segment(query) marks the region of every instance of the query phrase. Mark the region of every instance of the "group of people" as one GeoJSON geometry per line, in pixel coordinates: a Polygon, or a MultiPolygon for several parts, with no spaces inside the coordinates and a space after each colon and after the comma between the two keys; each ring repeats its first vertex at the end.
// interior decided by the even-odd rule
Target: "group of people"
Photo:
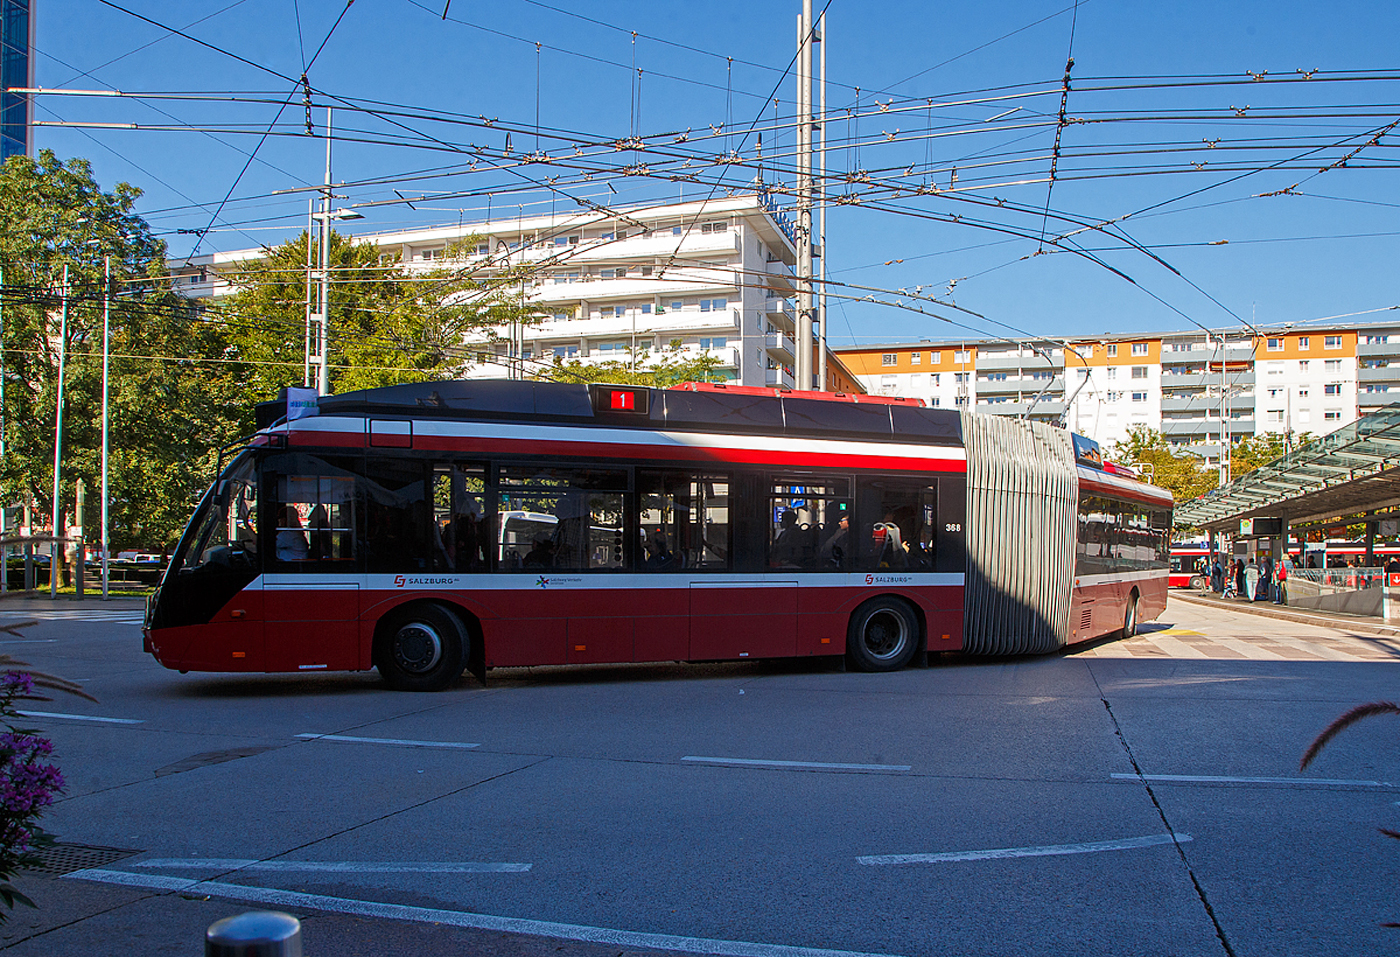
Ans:
{"type": "Polygon", "coordinates": [[[1271,556],[1266,556],[1261,564],[1251,555],[1246,563],[1245,559],[1234,558],[1228,580],[1218,554],[1212,557],[1209,573],[1210,588],[1213,592],[1229,597],[1238,597],[1253,601],[1271,601],[1277,604],[1286,604],[1288,575],[1292,568],[1292,559],[1286,555],[1276,564],[1271,556]]]}

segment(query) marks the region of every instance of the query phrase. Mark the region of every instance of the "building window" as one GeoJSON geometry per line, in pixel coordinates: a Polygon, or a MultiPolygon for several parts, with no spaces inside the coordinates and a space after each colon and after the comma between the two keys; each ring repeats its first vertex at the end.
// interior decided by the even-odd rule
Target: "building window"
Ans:
{"type": "Polygon", "coordinates": [[[628,345],[626,341],[609,341],[597,343],[596,350],[601,353],[624,352],[628,351],[628,345]]]}
{"type": "Polygon", "coordinates": [[[553,355],[558,358],[573,358],[579,356],[579,346],[575,345],[569,345],[567,346],[558,346],[553,348],[553,355]]]}
{"type": "Polygon", "coordinates": [[[933,387],[938,387],[940,384],[940,376],[938,373],[930,374],[930,385],[933,387]]]}
{"type": "Polygon", "coordinates": [[[964,395],[955,396],[955,406],[964,407],[969,404],[969,397],[964,395]]]}
{"type": "Polygon", "coordinates": [[[1309,360],[1299,360],[1299,370],[1302,374],[1308,372],[1309,366],[1309,360]]]}
{"type": "Polygon", "coordinates": [[[650,315],[652,312],[652,303],[644,303],[640,305],[640,310],[641,314],[646,315],[650,315]]]}
{"type": "Polygon", "coordinates": [[[1147,400],[1147,392],[1133,392],[1131,395],[1131,401],[1137,403],[1145,403],[1147,400]]]}
{"type": "Polygon", "coordinates": [[[1298,348],[1301,350],[1306,350],[1310,349],[1310,336],[1300,336],[1298,339],[1298,348]]]}
{"type": "Polygon", "coordinates": [[[1343,337],[1339,335],[1329,335],[1324,337],[1324,349],[1340,349],[1343,345],[1343,337]]]}
{"type": "Polygon", "coordinates": [[[1007,372],[994,372],[992,373],[988,373],[983,376],[984,381],[992,382],[993,381],[1006,381],[1008,377],[1007,372]]]}
{"type": "Polygon", "coordinates": [[[1341,412],[1334,410],[1332,411],[1324,411],[1324,421],[1339,421],[1341,417],[1341,412]]]}
{"type": "Polygon", "coordinates": [[[1324,395],[1329,396],[1341,396],[1341,384],[1337,383],[1332,384],[1326,384],[1324,388],[1324,395]]]}
{"type": "Polygon", "coordinates": [[[1282,351],[1284,347],[1284,342],[1282,338],[1268,338],[1266,344],[1267,351],[1282,351]]]}
{"type": "Polygon", "coordinates": [[[1389,340],[1389,336],[1385,335],[1368,335],[1364,337],[1364,343],[1368,345],[1379,345],[1388,344],[1389,340]]]}
{"type": "Polygon", "coordinates": [[[1111,402],[1116,402],[1121,400],[1122,395],[1122,391],[1108,391],[1106,394],[1106,401],[1111,402]]]}
{"type": "Polygon", "coordinates": [[[1310,422],[1310,411],[1306,409],[1296,411],[1295,415],[1296,421],[1301,424],[1305,424],[1310,422]]]}
{"type": "Polygon", "coordinates": [[[969,373],[962,372],[958,373],[955,373],[955,383],[958,385],[966,385],[968,382],[970,377],[969,373]]]}
{"type": "Polygon", "coordinates": [[[1284,412],[1281,410],[1268,410],[1267,415],[1269,422],[1281,424],[1283,421],[1284,412]]]}
{"type": "Polygon", "coordinates": [[[928,401],[930,407],[940,407],[940,397],[931,397],[928,401]]]}
{"type": "Polygon", "coordinates": [[[727,298],[715,298],[713,299],[700,299],[700,312],[721,311],[727,307],[727,298]]]}
{"type": "Polygon", "coordinates": [[[1307,398],[1309,394],[1309,390],[1306,388],[1298,388],[1298,397],[1301,399],[1307,398]]]}
{"type": "Polygon", "coordinates": [[[724,348],[727,343],[727,337],[711,337],[699,339],[700,348],[707,350],[724,348]]]}
{"type": "Polygon", "coordinates": [[[937,351],[932,351],[930,354],[930,364],[941,364],[941,352],[937,351]]]}
{"type": "Polygon", "coordinates": [[[882,366],[887,367],[897,366],[898,362],[898,354],[882,354],[881,361],[882,366]]]}
{"type": "Polygon", "coordinates": [[[679,312],[683,310],[684,305],[683,301],[672,301],[669,306],[670,311],[675,312],[679,312]]]}
{"type": "Polygon", "coordinates": [[[1148,343],[1133,343],[1131,347],[1131,354],[1135,356],[1145,356],[1149,354],[1148,343]]]}
{"type": "Polygon", "coordinates": [[[911,365],[920,365],[922,362],[922,352],[916,351],[910,354],[910,359],[911,365]]]}
{"type": "Polygon", "coordinates": [[[1341,372],[1341,360],[1337,359],[1330,359],[1328,360],[1324,360],[1324,372],[1341,372]]]}
{"type": "Polygon", "coordinates": [[[1086,368],[1079,368],[1077,371],[1077,375],[1078,379],[1083,380],[1087,379],[1090,371],[1086,368]]]}
{"type": "Polygon", "coordinates": [[[1132,366],[1131,377],[1136,380],[1148,378],[1148,367],[1144,366],[1132,366]]]}
{"type": "Polygon", "coordinates": [[[955,352],[955,363],[965,364],[971,361],[971,355],[970,350],[959,350],[955,352]]]}
{"type": "Polygon", "coordinates": [[[1111,343],[1106,346],[1107,356],[1112,357],[1117,357],[1118,353],[1118,345],[1115,343],[1111,343]]]}
{"type": "Polygon", "coordinates": [[[1118,367],[1114,366],[1110,366],[1106,368],[1106,375],[1109,380],[1116,378],[1118,367]]]}

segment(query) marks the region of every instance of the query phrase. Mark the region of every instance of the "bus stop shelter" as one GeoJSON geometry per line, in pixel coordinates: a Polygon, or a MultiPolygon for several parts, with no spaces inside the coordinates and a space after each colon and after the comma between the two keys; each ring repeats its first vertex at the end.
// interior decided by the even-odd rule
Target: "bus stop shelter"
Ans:
{"type": "MultiPolygon", "coordinates": [[[[1212,540],[1226,532],[1237,540],[1253,540],[1255,549],[1267,553],[1276,565],[1282,558],[1291,532],[1300,538],[1314,530],[1322,540],[1348,526],[1362,525],[1366,528],[1363,567],[1336,572],[1323,568],[1294,569],[1287,586],[1288,602],[1320,609],[1389,618],[1400,608],[1394,600],[1374,555],[1377,533],[1397,534],[1400,503],[1400,404],[1364,417],[1222,487],[1174,508],[1174,525],[1206,529],[1212,540]]],[[[1240,558],[1250,549],[1235,549],[1240,558]]]]}
{"type": "Polygon", "coordinates": [[[1400,507],[1400,405],[1393,405],[1360,419],[1196,499],[1175,506],[1174,525],[1204,529],[1214,537],[1225,532],[1240,536],[1242,520],[1254,520],[1255,536],[1271,538],[1270,553],[1278,561],[1291,531],[1301,533],[1318,528],[1324,530],[1359,524],[1365,524],[1368,560],[1384,513],[1400,507]]]}

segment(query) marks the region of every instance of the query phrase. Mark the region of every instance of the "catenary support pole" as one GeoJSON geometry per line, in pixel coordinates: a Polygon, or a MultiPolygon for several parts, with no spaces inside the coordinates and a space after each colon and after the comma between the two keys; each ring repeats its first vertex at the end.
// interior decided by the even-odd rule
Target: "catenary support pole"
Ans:
{"type": "Polygon", "coordinates": [[[109,254],[104,260],[104,277],[105,281],[103,331],[101,440],[101,471],[100,536],[101,558],[101,593],[104,601],[109,599],[109,553],[110,549],[109,526],[109,394],[110,324],[111,300],[111,262],[109,254]]]}
{"type": "Polygon", "coordinates": [[[56,415],[53,471],[52,538],[50,546],[50,598],[57,598],[61,556],[62,508],[60,495],[61,477],[63,401],[66,369],[66,347],[67,321],[70,291],[69,286],[69,267],[65,263],[63,277],[63,290],[60,317],[59,346],[59,365],[56,395],[56,415]]]}

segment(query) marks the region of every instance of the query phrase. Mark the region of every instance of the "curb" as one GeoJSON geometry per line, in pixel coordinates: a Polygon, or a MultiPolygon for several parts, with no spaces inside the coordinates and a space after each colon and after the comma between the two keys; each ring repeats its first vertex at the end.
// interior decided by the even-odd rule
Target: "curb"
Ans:
{"type": "Polygon", "coordinates": [[[1217,598],[1191,593],[1183,594],[1178,590],[1171,592],[1169,597],[1195,605],[1211,607],[1224,607],[1247,614],[1299,623],[1346,629],[1387,637],[1400,637],[1400,628],[1381,624],[1372,619],[1334,614],[1314,613],[1294,610],[1264,602],[1250,602],[1217,598]]]}

